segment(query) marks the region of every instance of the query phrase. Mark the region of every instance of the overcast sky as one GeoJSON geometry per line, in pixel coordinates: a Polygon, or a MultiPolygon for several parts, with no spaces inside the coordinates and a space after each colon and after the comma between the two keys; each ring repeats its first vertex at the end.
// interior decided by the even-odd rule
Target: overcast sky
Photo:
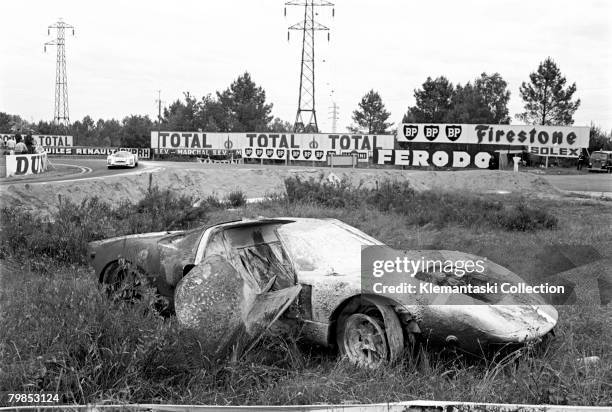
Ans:
{"type": "MultiPolygon", "coordinates": [[[[294,31],[287,42],[287,27],[303,18],[303,9],[288,6],[286,19],[283,15],[284,0],[157,1],[71,1],[67,0],[41,1],[0,1],[0,60],[0,111],[22,115],[26,120],[52,119],[54,102],[55,48],[43,52],[43,43],[52,39],[46,28],[60,17],[76,27],[75,36],[68,35],[66,45],[70,118],[72,122],[88,114],[95,118],[121,118],[130,114],[147,114],[155,119],[157,90],[161,89],[162,100],[167,106],[187,91],[198,97],[224,89],[240,74],[249,70],[254,81],[265,89],[268,102],[274,103],[273,115],[293,123],[297,108],[301,44],[300,32],[294,31]]],[[[316,39],[316,107],[321,131],[331,131],[330,108],[334,100],[339,107],[339,130],[345,130],[361,97],[370,89],[378,90],[397,125],[414,98],[413,93],[428,77],[446,76],[453,84],[469,82],[483,73],[499,72],[509,85],[511,93],[510,110],[512,117],[523,109],[518,87],[547,55],[553,57],[570,84],[575,81],[582,104],[574,117],[576,125],[598,124],[608,131],[612,129],[612,32],[610,28],[611,0],[539,1],[461,0],[395,1],[336,0],[334,19],[329,8],[320,8],[318,20],[331,28],[331,42],[323,32],[316,39]]]]}

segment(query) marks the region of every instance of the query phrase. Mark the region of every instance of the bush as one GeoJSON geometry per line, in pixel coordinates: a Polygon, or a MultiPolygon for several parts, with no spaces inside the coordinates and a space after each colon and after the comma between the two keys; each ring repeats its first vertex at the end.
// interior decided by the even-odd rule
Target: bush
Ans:
{"type": "Polygon", "coordinates": [[[226,197],[226,203],[231,207],[235,207],[233,208],[245,206],[247,204],[247,200],[246,196],[242,191],[238,190],[232,190],[226,197]]]}
{"type": "Polygon", "coordinates": [[[355,190],[345,178],[338,183],[334,183],[323,181],[323,175],[318,182],[313,177],[308,180],[303,180],[298,177],[287,177],[284,182],[286,191],[286,197],[289,202],[296,202],[313,203],[328,207],[339,208],[351,206],[355,205],[359,203],[360,194],[355,190]]]}
{"type": "Polygon", "coordinates": [[[41,218],[31,212],[24,211],[17,207],[4,208],[0,212],[2,231],[0,238],[0,256],[12,255],[24,258],[31,256],[50,257],[60,262],[77,263],[86,263],[88,260],[86,255],[88,242],[116,236],[147,232],[152,232],[175,229],[188,229],[205,221],[208,209],[208,205],[192,206],[192,198],[183,196],[179,197],[169,190],[163,190],[153,187],[148,190],[144,198],[135,204],[126,202],[114,207],[96,197],[87,199],[79,204],[60,198],[57,211],[47,218],[41,218]]]}
{"type": "Polygon", "coordinates": [[[444,192],[433,190],[415,191],[408,182],[384,181],[369,189],[353,186],[345,179],[337,183],[330,183],[322,179],[318,181],[314,179],[302,180],[296,177],[285,178],[286,200],[290,203],[299,203],[314,204],[331,208],[356,208],[365,205],[381,212],[391,212],[404,216],[408,224],[424,225],[431,224],[437,227],[443,227],[450,224],[456,224],[468,227],[495,227],[513,231],[521,231],[543,229],[552,229],[557,227],[557,219],[545,210],[531,208],[521,202],[517,205],[511,204],[507,206],[498,201],[475,194],[467,194],[455,192],[444,192]]]}
{"type": "Polygon", "coordinates": [[[525,231],[535,230],[541,228],[552,229],[558,227],[558,219],[554,216],[543,210],[528,207],[528,206],[521,202],[520,204],[512,208],[504,210],[504,212],[500,214],[500,218],[499,222],[500,226],[508,230],[525,231]]]}

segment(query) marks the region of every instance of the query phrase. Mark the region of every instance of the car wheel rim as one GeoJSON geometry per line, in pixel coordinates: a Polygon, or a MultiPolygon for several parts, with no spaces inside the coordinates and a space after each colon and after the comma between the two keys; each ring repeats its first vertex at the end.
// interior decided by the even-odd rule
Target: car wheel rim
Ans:
{"type": "Polygon", "coordinates": [[[119,262],[109,272],[109,274],[105,281],[109,289],[109,293],[113,298],[128,301],[133,301],[141,298],[141,290],[144,285],[142,274],[130,264],[119,262]]]}
{"type": "Polygon", "coordinates": [[[359,365],[374,368],[386,361],[388,356],[387,342],[385,332],[377,320],[365,314],[353,314],[347,320],[344,332],[344,338],[343,343],[346,355],[350,361],[359,365]]]}

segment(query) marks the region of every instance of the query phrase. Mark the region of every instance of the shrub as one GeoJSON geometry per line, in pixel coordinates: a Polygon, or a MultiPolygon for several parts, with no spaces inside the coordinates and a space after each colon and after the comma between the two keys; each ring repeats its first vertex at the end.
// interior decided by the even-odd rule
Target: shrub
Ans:
{"type": "Polygon", "coordinates": [[[153,187],[148,190],[144,198],[135,204],[126,202],[114,207],[96,197],[89,198],[79,204],[60,198],[58,210],[47,218],[42,218],[31,212],[22,210],[18,207],[5,208],[0,211],[2,234],[0,238],[0,256],[13,255],[20,257],[39,256],[53,258],[60,262],[79,263],[87,263],[87,242],[112,237],[136,233],[151,232],[174,229],[187,229],[202,223],[206,218],[208,206],[192,206],[192,198],[183,196],[179,197],[169,190],[163,190],[153,187]]]}
{"type": "Polygon", "coordinates": [[[302,180],[297,177],[285,178],[286,201],[290,203],[311,203],[331,208],[356,208],[366,205],[379,211],[396,213],[405,217],[408,224],[426,225],[431,224],[437,227],[443,227],[450,224],[456,224],[468,227],[497,227],[513,231],[521,231],[543,229],[552,229],[557,227],[557,219],[546,210],[531,208],[521,202],[517,205],[512,204],[505,206],[501,202],[472,193],[444,192],[435,190],[415,191],[408,182],[384,181],[369,189],[359,187],[355,188],[345,178],[336,184],[316,179],[302,180]]]}
{"type": "Polygon", "coordinates": [[[235,207],[233,208],[245,206],[247,203],[247,199],[245,194],[241,191],[237,189],[230,192],[229,193],[226,197],[226,203],[231,207],[235,207]]]}
{"type": "Polygon", "coordinates": [[[286,191],[286,197],[289,202],[297,202],[314,203],[324,206],[338,208],[352,206],[359,203],[360,193],[354,190],[346,178],[337,183],[326,182],[322,180],[316,181],[313,177],[307,180],[303,180],[298,177],[287,177],[284,182],[286,191]]]}
{"type": "Polygon", "coordinates": [[[558,224],[558,219],[554,216],[543,210],[539,209],[531,208],[521,202],[521,203],[511,208],[506,209],[501,213],[499,215],[499,225],[507,230],[526,231],[534,230],[542,228],[551,229],[556,228],[558,224]]]}

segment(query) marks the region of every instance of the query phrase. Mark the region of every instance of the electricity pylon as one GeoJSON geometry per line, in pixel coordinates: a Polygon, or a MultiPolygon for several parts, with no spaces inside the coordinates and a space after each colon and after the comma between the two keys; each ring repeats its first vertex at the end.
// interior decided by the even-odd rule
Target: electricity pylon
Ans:
{"type": "Polygon", "coordinates": [[[65,29],[72,29],[72,34],[74,37],[74,27],[66,23],[61,18],[56,22],[48,27],[48,36],[52,28],[57,30],[56,39],[45,43],[44,48],[46,53],[46,46],[55,45],[57,49],[56,70],[55,94],[54,117],[54,123],[68,127],[70,123],[69,117],[68,100],[67,83],[66,66],[65,43],[65,29]]]}
{"type": "Polygon", "coordinates": [[[304,9],[304,16],[302,21],[291,26],[287,29],[302,31],[302,46],[300,80],[298,106],[294,127],[294,132],[313,132],[318,133],[318,129],[315,105],[315,31],[328,31],[328,42],[329,40],[329,28],[321,24],[315,20],[315,9],[318,7],[332,7],[332,17],[335,13],[334,4],[328,1],[320,0],[304,0],[300,1],[287,1],[284,6],[302,6],[304,9]]]}

